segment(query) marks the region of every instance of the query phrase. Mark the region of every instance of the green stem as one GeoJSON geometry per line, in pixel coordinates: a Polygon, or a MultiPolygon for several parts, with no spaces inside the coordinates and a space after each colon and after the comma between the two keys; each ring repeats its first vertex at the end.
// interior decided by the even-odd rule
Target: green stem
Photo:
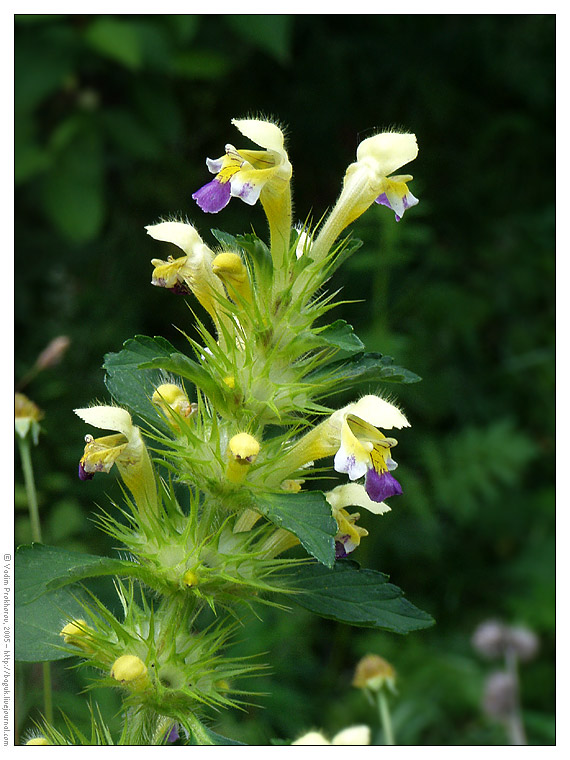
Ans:
{"type": "Polygon", "coordinates": [[[508,647],[505,656],[506,669],[511,675],[514,681],[516,689],[516,699],[515,704],[506,722],[510,740],[510,744],[514,746],[519,746],[527,744],[526,736],[522,719],[520,704],[520,689],[518,671],[518,663],[516,653],[512,647],[508,647]]]}
{"type": "Polygon", "coordinates": [[[382,725],[386,745],[395,745],[395,741],[390,713],[388,703],[384,691],[381,689],[378,693],[378,703],[379,713],[382,725]]]}
{"type": "Polygon", "coordinates": [[[28,435],[24,438],[17,436],[18,440],[26,491],[32,532],[32,541],[40,543],[42,542],[37,496],[32,465],[30,441],[28,435]]]}
{"type": "Polygon", "coordinates": [[[43,680],[44,711],[45,718],[47,723],[52,724],[53,722],[53,705],[52,694],[51,671],[51,667],[49,662],[42,662],[43,680]]]}
{"type": "MultiPolygon", "coordinates": [[[[34,542],[41,543],[42,539],[36,488],[35,483],[32,464],[30,440],[28,436],[23,438],[18,435],[18,440],[28,504],[31,525],[32,539],[34,542]]],[[[43,679],[44,713],[44,717],[48,723],[53,723],[53,706],[51,676],[51,669],[49,661],[42,663],[43,679]]]]}

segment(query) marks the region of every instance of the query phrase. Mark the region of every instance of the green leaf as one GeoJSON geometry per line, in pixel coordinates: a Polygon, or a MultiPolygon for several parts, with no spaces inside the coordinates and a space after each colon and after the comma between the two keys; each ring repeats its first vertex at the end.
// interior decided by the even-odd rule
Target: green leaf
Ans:
{"type": "Polygon", "coordinates": [[[334,565],[335,546],[334,539],[337,532],[337,525],[332,516],[330,504],[326,501],[323,493],[314,490],[295,494],[285,493],[268,493],[261,495],[251,495],[255,504],[251,505],[277,526],[288,530],[296,535],[305,549],[320,562],[330,568],[334,565]]]}
{"type": "MultiPolygon", "coordinates": [[[[69,618],[82,618],[84,614],[79,595],[70,588],[63,588],[42,595],[38,598],[26,604],[19,604],[17,593],[14,618],[15,622],[15,661],[38,662],[50,661],[68,658],[70,654],[56,648],[64,644],[59,633],[69,618]]],[[[15,585],[17,590],[18,584],[18,578],[15,585]]]]}
{"type": "Polygon", "coordinates": [[[342,351],[351,354],[360,353],[364,351],[365,347],[363,343],[353,331],[353,327],[344,320],[340,319],[318,331],[313,331],[305,335],[300,335],[299,339],[303,341],[307,348],[314,348],[326,346],[337,348],[342,351]]]}
{"type": "Polygon", "coordinates": [[[366,353],[348,360],[342,360],[331,363],[307,375],[307,381],[327,381],[335,384],[335,390],[340,390],[362,382],[376,382],[380,381],[402,383],[413,383],[418,382],[422,379],[413,372],[394,364],[392,357],[386,356],[379,353],[366,353]]]}
{"type": "Polygon", "coordinates": [[[157,386],[163,382],[163,373],[156,369],[140,369],[140,365],[152,360],[167,359],[177,350],[166,339],[159,337],[153,338],[139,335],[125,342],[121,351],[117,353],[110,353],[105,356],[103,367],[106,371],[105,385],[117,403],[127,406],[131,411],[160,429],[166,431],[166,427],[156,408],[152,403],[151,398],[157,386]]]}
{"type": "Polygon", "coordinates": [[[122,64],[128,68],[134,70],[140,68],[142,61],[142,53],[140,41],[136,26],[124,20],[110,17],[99,16],[94,19],[85,32],[85,41],[92,49],[104,56],[122,64]]]}
{"type": "Polygon", "coordinates": [[[291,601],[306,609],[324,617],[356,626],[372,627],[402,634],[429,627],[435,622],[431,616],[416,607],[404,598],[402,590],[388,582],[388,575],[369,569],[360,569],[357,563],[349,560],[339,560],[331,570],[316,563],[298,568],[295,572],[293,584],[296,589],[303,592],[292,596],[291,601]]]}
{"type": "Polygon", "coordinates": [[[32,544],[18,547],[15,560],[16,574],[16,605],[25,606],[35,601],[47,592],[56,590],[86,578],[113,574],[132,575],[137,566],[129,561],[94,555],[85,554],[40,544],[32,544]]]}
{"type": "Polygon", "coordinates": [[[195,362],[185,355],[178,352],[174,352],[167,357],[156,357],[150,360],[140,364],[140,369],[160,369],[167,372],[171,372],[191,381],[195,385],[206,393],[210,399],[215,402],[220,400],[220,394],[218,386],[215,381],[211,376],[202,366],[195,362]]]}
{"type": "Polygon", "coordinates": [[[127,561],[73,552],[40,544],[35,544],[18,547],[15,560],[15,607],[16,643],[15,660],[35,662],[63,659],[71,655],[56,648],[63,643],[59,634],[66,620],[75,617],[83,617],[84,613],[81,603],[83,592],[73,585],[76,581],[90,577],[114,574],[128,575],[138,573],[137,566],[127,561]]]}

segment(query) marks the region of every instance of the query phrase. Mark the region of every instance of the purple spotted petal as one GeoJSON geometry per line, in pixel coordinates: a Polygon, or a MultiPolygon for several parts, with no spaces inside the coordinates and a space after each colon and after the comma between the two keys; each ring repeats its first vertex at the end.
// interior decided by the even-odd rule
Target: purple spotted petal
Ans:
{"type": "Polygon", "coordinates": [[[192,197],[203,211],[207,213],[217,213],[229,203],[231,194],[230,182],[222,183],[214,179],[195,192],[192,197]]]}
{"type": "Polygon", "coordinates": [[[94,473],[87,472],[84,468],[84,467],[81,461],[80,460],[78,473],[79,479],[83,481],[90,480],[94,477],[94,473]]]}
{"type": "Polygon", "coordinates": [[[391,496],[402,494],[402,489],[399,483],[390,472],[379,473],[371,467],[366,474],[365,489],[369,497],[374,501],[380,503],[391,496]]]}

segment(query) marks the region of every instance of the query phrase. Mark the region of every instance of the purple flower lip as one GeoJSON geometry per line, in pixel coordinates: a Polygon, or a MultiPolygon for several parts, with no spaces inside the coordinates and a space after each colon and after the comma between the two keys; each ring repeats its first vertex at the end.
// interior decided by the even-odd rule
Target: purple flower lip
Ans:
{"type": "Polygon", "coordinates": [[[348,556],[344,545],[342,541],[336,540],[335,543],[335,559],[342,559],[348,556]]]}
{"type": "Polygon", "coordinates": [[[195,192],[192,197],[203,211],[207,213],[217,213],[229,203],[231,196],[231,188],[229,182],[222,183],[216,179],[214,179],[195,192]]]}
{"type": "Polygon", "coordinates": [[[192,292],[190,288],[184,283],[176,283],[174,286],[168,289],[172,293],[180,295],[188,295],[192,292]]]}
{"type": "Polygon", "coordinates": [[[369,469],[366,476],[365,484],[365,488],[368,495],[372,500],[379,503],[394,495],[401,495],[403,491],[399,482],[388,471],[380,473],[373,469],[369,469]]]}
{"type": "Polygon", "coordinates": [[[79,479],[83,481],[90,480],[94,477],[94,473],[87,472],[84,467],[81,461],[79,464],[79,468],[78,473],[79,479]]]}

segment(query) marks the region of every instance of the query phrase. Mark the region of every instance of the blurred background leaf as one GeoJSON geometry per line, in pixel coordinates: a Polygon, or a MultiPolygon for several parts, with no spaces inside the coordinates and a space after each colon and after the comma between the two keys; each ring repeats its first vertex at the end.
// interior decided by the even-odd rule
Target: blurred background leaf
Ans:
{"type": "MultiPolygon", "coordinates": [[[[386,208],[374,207],[354,225],[354,235],[365,242],[330,282],[348,302],[332,316],[352,324],[369,351],[382,353],[423,378],[421,383],[393,386],[370,381],[358,390],[396,394],[414,427],[399,434],[399,478],[405,490],[385,516],[362,515],[361,524],[371,532],[354,557],[361,565],[386,573],[417,605],[437,618],[436,627],[402,637],[350,628],[297,609],[292,614],[270,609],[249,622],[235,653],[266,652],[274,673],[259,683],[261,709],[223,716],[215,731],[240,741],[269,744],[317,726],[330,735],[349,724],[366,722],[379,737],[376,715],[350,682],[356,661],[370,650],[387,658],[397,670],[399,695],[392,700],[397,741],[406,744],[506,744],[504,730],[484,717],[480,705],[485,675],[498,664],[481,661],[469,644],[474,627],[491,616],[531,626],[541,639],[540,656],[520,669],[524,715],[530,744],[554,743],[554,307],[555,15],[118,15],[79,14],[15,16],[15,84],[16,272],[15,291],[16,379],[21,381],[52,337],[67,334],[72,343],[61,363],[40,373],[22,389],[44,410],[43,433],[34,456],[46,543],[94,554],[113,551],[89,520],[95,508],[121,496],[113,476],[80,483],[76,474],[86,429],[71,410],[109,397],[103,383],[102,358],[135,334],[162,335],[180,350],[186,348],[174,326],[192,332],[192,316],[183,299],[150,285],[151,259],[159,254],[143,227],[173,213],[189,219],[212,245],[211,226],[236,234],[267,231],[262,211],[234,201],[214,220],[203,216],[190,197],[209,178],[204,158],[221,156],[226,142],[240,142],[230,118],[261,113],[274,116],[287,126],[297,215],[319,218],[336,199],[345,167],[353,160],[358,141],[376,129],[394,126],[416,132],[420,148],[411,188],[420,201],[398,225],[386,208]]],[[[26,666],[19,676],[18,730],[30,725],[42,702],[36,666],[26,666]]],[[[62,667],[54,672],[57,706],[85,719],[78,697],[87,676],[62,667]]],[[[29,541],[29,528],[20,488],[17,492],[16,541],[29,541]]],[[[96,692],[111,722],[118,709],[114,693],[96,692]]],[[[100,592],[112,606],[113,592],[103,583],[100,592]]],[[[337,397],[338,405],[352,400],[348,392],[337,397]]]]}

